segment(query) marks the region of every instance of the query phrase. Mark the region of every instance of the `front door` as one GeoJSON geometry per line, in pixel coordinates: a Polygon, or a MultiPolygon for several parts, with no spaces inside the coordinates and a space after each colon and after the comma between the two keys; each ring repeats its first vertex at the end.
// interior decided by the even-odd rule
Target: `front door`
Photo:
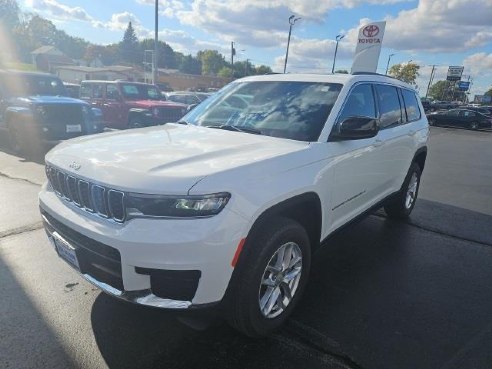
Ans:
{"type": "Polygon", "coordinates": [[[108,126],[112,128],[123,129],[128,128],[127,115],[125,109],[125,105],[119,92],[117,85],[113,84],[107,84],[105,98],[103,104],[104,109],[106,116],[108,120],[108,126]]]}
{"type": "MultiPolygon", "coordinates": [[[[382,178],[377,160],[382,143],[377,136],[373,138],[335,142],[328,142],[327,151],[336,158],[333,164],[333,178],[327,178],[326,188],[332,188],[331,202],[328,208],[324,209],[324,214],[331,214],[330,224],[325,228],[331,232],[371,206],[372,200],[376,197],[382,178]]],[[[356,116],[376,118],[377,116],[373,89],[371,84],[363,83],[355,86],[348,95],[334,128],[346,118],[356,116]]]]}

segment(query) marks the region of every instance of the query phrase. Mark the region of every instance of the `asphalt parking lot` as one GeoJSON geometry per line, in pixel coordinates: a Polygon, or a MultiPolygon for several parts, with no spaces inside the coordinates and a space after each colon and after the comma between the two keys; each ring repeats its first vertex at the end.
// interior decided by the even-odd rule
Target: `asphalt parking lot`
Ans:
{"type": "Polygon", "coordinates": [[[77,275],[56,256],[41,227],[36,198],[44,173],[42,165],[11,155],[4,142],[0,142],[0,292],[0,368],[136,368],[399,368],[483,369],[492,367],[492,185],[492,132],[432,127],[430,145],[418,202],[409,222],[390,221],[379,211],[337,233],[315,257],[310,283],[303,299],[293,316],[281,330],[270,337],[256,340],[242,337],[220,321],[199,332],[181,324],[172,313],[120,302],[101,293],[77,275]]]}

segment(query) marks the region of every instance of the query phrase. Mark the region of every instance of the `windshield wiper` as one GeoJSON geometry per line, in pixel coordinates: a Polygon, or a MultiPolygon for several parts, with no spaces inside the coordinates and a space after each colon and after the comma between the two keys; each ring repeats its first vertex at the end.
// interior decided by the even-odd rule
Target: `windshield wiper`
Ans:
{"type": "Polygon", "coordinates": [[[246,127],[239,127],[231,125],[211,125],[206,127],[210,128],[221,129],[226,130],[239,132],[255,134],[262,135],[261,131],[257,129],[246,127]]]}

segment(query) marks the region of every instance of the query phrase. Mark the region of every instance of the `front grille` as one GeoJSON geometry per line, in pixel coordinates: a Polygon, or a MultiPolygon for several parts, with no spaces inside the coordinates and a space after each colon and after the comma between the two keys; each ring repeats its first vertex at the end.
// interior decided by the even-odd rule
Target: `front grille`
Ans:
{"type": "Polygon", "coordinates": [[[164,123],[175,122],[179,121],[183,116],[184,114],[184,108],[165,107],[161,107],[160,109],[159,107],[159,118],[160,122],[164,123]]]}
{"type": "Polygon", "coordinates": [[[44,122],[51,124],[84,124],[84,119],[81,104],[45,104],[40,106],[40,113],[44,122]]]}
{"type": "Polygon", "coordinates": [[[97,280],[107,284],[123,292],[121,256],[118,250],[109,246],[94,240],[77,232],[60,222],[43,210],[41,209],[44,225],[48,233],[56,232],[74,247],[79,264],[81,273],[90,275],[97,280]]]}
{"type": "Polygon", "coordinates": [[[112,219],[118,222],[124,222],[126,215],[124,200],[125,202],[125,197],[123,192],[97,185],[68,174],[52,166],[46,166],[46,173],[50,184],[58,196],[82,209],[100,216],[106,218],[112,219]]]}

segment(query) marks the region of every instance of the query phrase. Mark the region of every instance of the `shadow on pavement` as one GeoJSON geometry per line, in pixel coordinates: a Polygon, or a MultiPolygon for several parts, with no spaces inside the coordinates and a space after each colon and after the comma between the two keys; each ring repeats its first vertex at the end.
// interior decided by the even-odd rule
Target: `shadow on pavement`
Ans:
{"type": "Polygon", "coordinates": [[[196,331],[179,323],[172,313],[122,302],[101,293],[97,298],[93,306],[91,317],[94,334],[99,350],[110,368],[262,368],[346,368],[334,359],[311,352],[281,333],[277,333],[271,337],[259,339],[251,339],[239,334],[220,321],[203,331],[196,331]]]}
{"type": "MultiPolygon", "coordinates": [[[[441,229],[440,234],[420,228],[431,228],[440,223],[432,218],[421,218],[417,210],[410,221],[419,223],[418,227],[410,224],[373,216],[336,234],[320,252],[313,265],[312,275],[306,294],[291,320],[308,329],[315,329],[318,335],[326,336],[363,368],[410,368],[490,368],[492,364],[492,283],[492,246],[460,240],[460,228],[441,229]],[[441,234],[449,230],[453,231],[452,237],[441,234]]],[[[419,199],[425,215],[425,208],[433,208],[436,214],[454,216],[457,223],[463,218],[476,225],[476,232],[489,233],[492,217],[419,199]],[[488,228],[480,227],[489,224],[488,228]]]]}
{"type": "MultiPolygon", "coordinates": [[[[7,139],[6,135],[2,134],[1,136],[0,134],[0,151],[10,155],[13,155],[19,157],[20,161],[23,162],[32,162],[44,165],[44,158],[45,154],[49,151],[49,148],[47,148],[40,153],[40,154],[35,157],[30,157],[26,155],[22,154],[14,153],[11,149],[7,139]]],[[[1,134],[3,132],[1,131],[0,131],[1,134]]]]}
{"type": "Polygon", "coordinates": [[[0,368],[40,368],[61,369],[75,367],[74,363],[65,351],[56,334],[45,322],[45,317],[41,315],[31,300],[3,260],[0,254],[0,293],[1,297],[0,310],[2,328],[0,332],[0,368]]]}

